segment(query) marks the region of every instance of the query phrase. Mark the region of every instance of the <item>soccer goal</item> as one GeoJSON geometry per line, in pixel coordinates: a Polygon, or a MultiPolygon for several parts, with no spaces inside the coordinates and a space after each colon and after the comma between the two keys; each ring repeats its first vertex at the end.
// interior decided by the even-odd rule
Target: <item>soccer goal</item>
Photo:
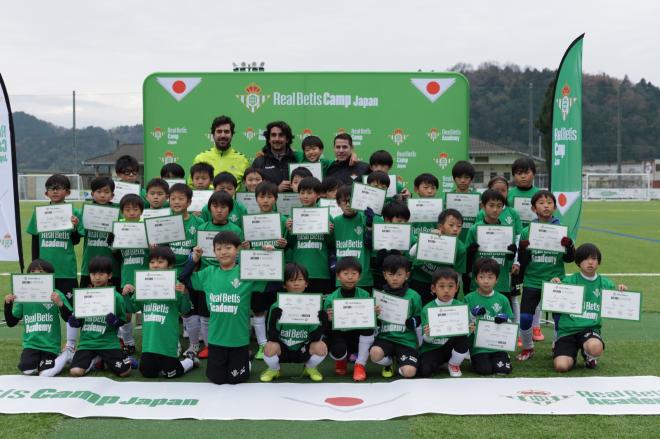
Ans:
{"type": "MultiPolygon", "coordinates": [[[[47,200],[45,193],[45,181],[53,174],[18,174],[18,181],[19,199],[22,201],[43,201],[47,200]]],[[[64,174],[69,180],[71,184],[71,193],[66,199],[73,200],[79,201],[84,199],[84,194],[82,178],[79,174],[64,174]]]]}
{"type": "Polygon", "coordinates": [[[651,175],[642,173],[585,173],[584,195],[584,199],[588,200],[649,201],[651,198],[651,175]]]}

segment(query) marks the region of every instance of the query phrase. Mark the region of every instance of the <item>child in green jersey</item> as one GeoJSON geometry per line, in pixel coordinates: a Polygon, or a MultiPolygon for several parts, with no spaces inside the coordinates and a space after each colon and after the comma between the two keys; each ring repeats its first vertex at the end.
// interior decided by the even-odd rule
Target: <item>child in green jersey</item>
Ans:
{"type": "MultiPolygon", "coordinates": [[[[114,257],[120,262],[121,270],[121,291],[123,295],[134,293],[135,277],[135,271],[147,268],[148,249],[144,248],[129,248],[125,249],[113,250],[114,257]]],[[[141,198],[134,194],[127,194],[122,199],[120,203],[120,211],[125,222],[140,222],[142,213],[144,209],[144,204],[141,198]]],[[[125,323],[119,330],[119,335],[121,339],[125,353],[130,356],[134,354],[136,350],[132,324],[132,310],[128,309],[126,316],[125,323]]],[[[109,240],[109,246],[114,240],[114,236],[110,233],[109,240]]]]}
{"type": "MultiPolygon", "coordinates": [[[[372,256],[371,267],[374,284],[373,285],[375,289],[382,289],[386,284],[383,271],[383,262],[387,256],[392,254],[409,256],[409,252],[405,251],[389,249],[380,249],[377,251],[372,252],[372,256]]],[[[411,215],[407,205],[399,201],[392,201],[385,204],[381,212],[384,223],[403,224],[408,222],[411,215]]],[[[416,236],[411,234],[411,248],[416,242],[416,236]]]]}
{"type": "MultiPolygon", "coordinates": [[[[328,331],[328,344],[330,355],[335,361],[335,373],[342,376],[347,374],[347,359],[349,352],[357,352],[353,373],[353,380],[358,382],[365,381],[367,376],[365,366],[369,356],[369,350],[374,341],[374,329],[359,329],[351,330],[333,329],[328,331]]],[[[358,259],[348,255],[337,262],[337,279],[340,284],[339,288],[325,298],[323,308],[327,314],[330,322],[333,317],[333,302],[337,299],[370,298],[369,292],[357,287],[362,271],[362,265],[358,259]]]]}
{"type": "Polygon", "coordinates": [[[299,192],[299,184],[304,178],[313,177],[312,172],[308,168],[304,167],[296,167],[291,173],[291,191],[296,193],[299,192]]]}
{"type": "MultiPolygon", "coordinates": [[[[116,332],[126,321],[124,298],[115,289],[115,312],[99,317],[77,318],[73,314],[69,319],[69,324],[74,327],[81,328],[78,348],[72,360],[70,372],[73,377],[80,377],[92,370],[99,359],[117,376],[125,377],[131,374],[131,359],[120,348],[120,343],[116,332]]],[[[112,260],[104,256],[96,256],[89,262],[90,281],[93,288],[111,287],[112,267],[112,260]]]]}
{"type": "MultiPolygon", "coordinates": [[[[436,198],[436,196],[439,184],[438,178],[429,173],[424,173],[417,176],[414,181],[414,190],[416,198],[436,198]]],[[[412,226],[412,233],[415,235],[419,235],[419,233],[432,233],[432,231],[436,229],[437,223],[431,222],[427,223],[423,222],[415,222],[412,226]]]]}
{"type": "MultiPolygon", "coordinates": [[[[473,165],[467,161],[458,161],[452,168],[452,176],[454,183],[453,193],[475,193],[475,190],[471,186],[473,180],[475,176],[475,170],[473,165]]],[[[467,237],[467,234],[469,230],[475,222],[475,218],[464,216],[464,221],[462,230],[459,239],[464,242],[467,237]]],[[[444,199],[446,205],[446,195],[444,199]]]]}
{"type": "MultiPolygon", "coordinates": [[[[328,317],[324,310],[318,310],[319,324],[296,325],[292,324],[280,323],[283,312],[277,300],[269,309],[268,330],[268,341],[264,350],[264,360],[268,367],[261,375],[260,380],[264,382],[269,382],[280,376],[280,363],[304,363],[303,374],[310,377],[312,381],[318,382],[324,380],[322,375],[316,367],[326,358],[328,351],[327,346],[322,339],[325,330],[328,326],[328,317]]],[[[304,293],[308,285],[308,273],[305,267],[296,263],[288,263],[284,270],[284,287],[288,293],[304,293]]]]}
{"type": "MultiPolygon", "coordinates": [[[[213,178],[214,191],[223,191],[229,194],[233,200],[233,206],[228,217],[229,221],[238,226],[239,228],[242,227],[242,216],[248,213],[246,206],[239,201],[235,199],[238,183],[234,175],[228,172],[221,172],[213,178]]],[[[211,214],[207,206],[204,206],[201,212],[201,219],[206,222],[211,222],[211,214]]]]}
{"type": "MultiPolygon", "coordinates": [[[[419,329],[421,321],[420,315],[422,306],[419,294],[407,287],[410,276],[410,262],[404,255],[388,255],[383,262],[383,272],[386,283],[383,292],[408,301],[408,312],[404,324],[388,322],[378,318],[378,334],[369,352],[371,361],[382,366],[382,376],[390,379],[393,375],[392,366],[393,358],[396,358],[399,375],[405,378],[413,378],[417,372],[419,354],[418,349],[418,338],[422,338],[419,329]]],[[[377,306],[376,314],[380,316],[380,310],[377,306]]]]}
{"type": "MultiPolygon", "coordinates": [[[[330,221],[328,234],[306,234],[292,235],[293,221],[290,217],[285,224],[289,232],[288,244],[291,249],[291,260],[299,264],[304,264],[307,268],[308,275],[306,292],[329,294],[333,289],[329,268],[329,255],[334,253],[334,237],[332,233],[334,228],[332,222],[330,221]]],[[[321,183],[314,177],[306,177],[299,184],[299,199],[303,208],[317,208],[321,183]]]]}
{"type": "MultiPolygon", "coordinates": [[[[211,215],[211,220],[198,225],[197,231],[212,231],[216,232],[229,231],[234,233],[243,241],[243,233],[240,227],[229,221],[228,217],[234,206],[234,201],[229,193],[223,191],[213,192],[206,206],[211,215]]],[[[203,293],[193,290],[191,293],[191,298],[193,305],[193,309],[190,315],[183,318],[185,327],[188,332],[190,344],[188,349],[194,350],[199,350],[199,341],[202,340],[206,346],[199,353],[199,358],[204,359],[208,358],[208,332],[209,316],[208,309],[201,304],[205,299],[203,293]]],[[[204,254],[201,260],[200,269],[202,270],[209,266],[219,266],[219,262],[214,255],[208,255],[204,254]]],[[[248,243],[244,241],[241,248],[247,248],[248,243]]]]}
{"type": "Polygon", "coordinates": [[[341,181],[334,177],[325,177],[321,183],[320,194],[320,198],[331,199],[336,201],[336,194],[340,187],[342,186],[341,181]]]}
{"type": "MultiPolygon", "coordinates": [[[[146,378],[156,378],[160,377],[173,378],[181,376],[199,364],[199,360],[194,352],[188,352],[185,359],[180,361],[177,357],[179,334],[179,316],[186,313],[190,310],[191,304],[185,286],[178,282],[175,287],[175,300],[155,300],[137,301],[134,296],[130,299],[125,295],[125,299],[130,300],[133,307],[143,313],[142,344],[142,352],[139,365],[140,372],[146,378]]],[[[149,258],[149,270],[171,270],[175,268],[175,255],[171,248],[165,246],[151,247],[149,258]]],[[[173,186],[183,186],[190,190],[189,186],[182,184],[177,184],[173,186]]]]}
{"type": "MultiPolygon", "coordinates": [[[[476,261],[473,273],[477,286],[476,290],[465,296],[465,302],[470,310],[471,330],[476,328],[477,320],[491,320],[498,324],[510,321],[512,314],[508,299],[498,292],[495,288],[501,268],[498,262],[490,258],[481,258],[476,261]]],[[[473,371],[482,375],[509,375],[512,370],[511,363],[508,353],[504,351],[498,351],[474,346],[474,332],[471,336],[470,358],[473,371]]]]}
{"type": "MultiPolygon", "coordinates": [[[[520,243],[520,263],[523,276],[523,290],[521,303],[520,326],[520,333],[522,341],[522,350],[517,357],[519,361],[526,361],[534,355],[533,324],[533,317],[541,299],[542,284],[553,278],[563,276],[565,272],[564,263],[573,262],[575,250],[572,239],[564,236],[561,240],[561,246],[565,248],[564,253],[533,249],[528,249],[529,245],[530,225],[521,232],[520,243]]],[[[560,225],[560,221],[552,215],[556,209],[556,199],[552,192],[545,190],[540,190],[531,198],[532,208],[538,218],[535,222],[560,225]]]]}
{"type": "Polygon", "coordinates": [[[432,290],[432,278],[437,269],[448,266],[452,268],[457,272],[462,274],[466,272],[466,251],[465,246],[458,238],[462,228],[463,218],[460,212],[454,209],[445,209],[438,217],[437,228],[432,229],[430,233],[447,236],[456,237],[456,250],[454,262],[448,265],[429,261],[422,261],[417,258],[417,243],[411,249],[410,254],[414,257],[411,284],[411,288],[420,294],[423,306],[432,301],[436,297],[432,290]]]}
{"type": "MultiPolygon", "coordinates": [[[[80,242],[81,235],[84,235],[81,218],[81,214],[74,206],[71,221],[73,226],[71,230],[43,232],[39,233],[37,229],[36,209],[33,214],[26,230],[28,234],[32,235],[32,259],[42,259],[51,263],[54,267],[55,283],[55,288],[63,293],[71,303],[73,289],[78,287],[77,276],[77,264],[74,246],[80,242]]],[[[66,197],[70,196],[70,181],[66,176],[59,174],[54,174],[45,181],[46,195],[51,205],[62,204],[66,202],[66,197]]],[[[67,341],[66,348],[68,357],[72,355],[78,335],[78,331],[67,325],[67,341]]]]}
{"type": "Polygon", "coordinates": [[[459,281],[459,274],[450,268],[440,267],[433,274],[431,285],[431,290],[436,299],[425,305],[421,313],[423,333],[423,342],[420,349],[421,355],[418,370],[418,377],[429,378],[435,373],[439,372],[443,364],[447,363],[447,368],[451,377],[462,377],[461,364],[468,354],[469,346],[469,338],[465,335],[446,337],[431,337],[428,319],[429,309],[446,306],[464,305],[463,303],[455,298],[458,291],[459,281]]]}
{"type": "MultiPolygon", "coordinates": [[[[482,221],[476,222],[470,229],[465,241],[465,245],[467,250],[467,272],[470,272],[475,260],[482,257],[492,258],[500,264],[501,268],[496,287],[497,292],[507,293],[511,290],[510,281],[510,275],[513,270],[513,261],[517,252],[517,247],[515,243],[510,244],[507,248],[507,253],[485,253],[479,250],[479,244],[477,241],[477,228],[481,225],[508,225],[503,224],[500,218],[506,202],[506,198],[499,192],[488,188],[481,196],[481,205],[484,212],[484,217],[482,221]]],[[[470,291],[469,284],[470,280],[463,280],[466,282],[464,291],[470,291]]]]}
{"type": "MultiPolygon", "coordinates": [[[[371,172],[382,172],[389,175],[389,173],[393,165],[393,157],[387,150],[377,150],[370,156],[369,163],[371,172]]],[[[402,199],[410,197],[411,195],[410,191],[406,188],[402,177],[397,174],[395,183],[396,187],[396,192],[395,196],[398,199],[402,199]]]]}
{"type": "Polygon", "coordinates": [[[192,184],[194,190],[207,190],[209,189],[215,174],[213,166],[208,163],[204,162],[199,162],[191,166],[190,171],[190,176],[192,184]]]}
{"type": "MultiPolygon", "coordinates": [[[[129,183],[139,185],[140,183],[140,167],[139,163],[135,157],[128,155],[123,155],[118,158],[115,164],[115,173],[120,182],[129,183]]],[[[145,204],[148,203],[146,197],[146,190],[142,188],[139,195],[145,204]]],[[[116,199],[112,201],[117,204],[122,200],[116,199]]]]}
{"type": "MultiPolygon", "coordinates": [[[[66,322],[71,314],[71,307],[64,294],[57,290],[51,293],[51,302],[45,303],[16,303],[16,296],[10,294],[4,297],[4,317],[8,327],[14,327],[23,319],[23,351],[17,368],[25,375],[32,375],[37,374],[41,376],[52,377],[60,373],[66,363],[71,361],[72,355],[68,349],[60,354],[60,341],[61,337],[60,316],[66,322]]],[[[34,259],[28,267],[27,272],[32,274],[45,273],[54,273],[54,266],[43,259],[34,259]]]]}
{"type": "Polygon", "coordinates": [[[236,384],[244,382],[249,378],[250,369],[249,352],[249,316],[252,294],[261,294],[265,286],[264,282],[245,281],[240,279],[240,269],[236,261],[241,240],[234,232],[224,231],[218,233],[213,240],[214,252],[219,266],[210,266],[192,274],[195,264],[199,262],[202,256],[201,247],[196,247],[193,251],[191,261],[184,270],[180,278],[185,283],[190,282],[190,288],[204,292],[204,301],[202,305],[208,308],[210,315],[208,341],[208,360],[206,374],[210,381],[216,384],[236,384]]]}
{"type": "Polygon", "coordinates": [[[147,183],[146,190],[146,197],[149,210],[150,209],[160,209],[168,207],[169,189],[168,183],[163,178],[153,178],[147,183]]]}
{"type": "MultiPolygon", "coordinates": [[[[352,186],[344,185],[337,191],[336,200],[343,213],[333,218],[336,253],[337,261],[344,257],[355,257],[360,263],[362,268],[358,286],[371,289],[373,285],[373,278],[370,266],[371,261],[372,237],[372,230],[374,219],[374,213],[372,209],[368,208],[363,212],[351,208],[350,203],[352,192],[352,186]]],[[[339,278],[336,283],[339,284],[339,278]]]]}
{"type": "Polygon", "coordinates": [[[582,314],[555,314],[554,316],[557,339],[553,348],[554,367],[557,372],[566,372],[572,369],[576,362],[577,352],[581,351],[585,366],[590,369],[597,368],[598,360],[604,350],[604,344],[601,334],[601,297],[603,289],[624,291],[628,288],[622,284],[615,286],[614,282],[608,278],[597,273],[602,257],[600,250],[593,244],[587,243],[578,247],[575,253],[575,262],[581,271],[568,276],[552,278],[551,282],[585,286],[585,296],[582,314]]]}
{"type": "Polygon", "coordinates": [[[250,192],[254,193],[258,185],[264,181],[264,175],[262,169],[256,168],[251,167],[247,168],[243,177],[243,188],[245,192],[250,192]]]}

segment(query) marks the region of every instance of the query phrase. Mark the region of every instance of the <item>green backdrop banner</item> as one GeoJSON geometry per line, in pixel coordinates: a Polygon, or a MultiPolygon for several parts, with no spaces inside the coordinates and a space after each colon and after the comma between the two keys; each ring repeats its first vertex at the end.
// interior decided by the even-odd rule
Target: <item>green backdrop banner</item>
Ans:
{"type": "Polygon", "coordinates": [[[374,150],[384,149],[390,151],[395,161],[391,174],[401,175],[410,187],[415,177],[424,171],[437,175],[446,191],[452,187],[451,168],[456,161],[468,159],[469,131],[469,86],[465,77],[456,73],[231,73],[155,73],[146,78],[143,86],[145,142],[145,180],[158,175],[163,163],[174,162],[181,164],[187,173],[195,155],[213,145],[210,135],[210,126],[214,117],[223,114],[230,116],[237,123],[232,145],[250,158],[266,143],[262,133],[267,123],[276,120],[284,120],[291,126],[296,137],[292,146],[300,150],[300,142],[307,135],[318,135],[325,144],[324,157],[333,161],[332,140],[337,133],[346,132],[353,136],[355,149],[361,160],[367,161],[374,150]]]}

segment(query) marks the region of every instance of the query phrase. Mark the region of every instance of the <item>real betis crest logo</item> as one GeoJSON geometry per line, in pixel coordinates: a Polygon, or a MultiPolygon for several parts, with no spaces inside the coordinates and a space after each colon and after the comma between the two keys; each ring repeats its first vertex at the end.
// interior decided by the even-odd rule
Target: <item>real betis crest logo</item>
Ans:
{"type": "Polygon", "coordinates": [[[158,141],[163,137],[163,132],[161,128],[160,127],[156,127],[151,133],[154,138],[158,141]]]}
{"type": "Polygon", "coordinates": [[[504,397],[529,403],[545,406],[571,397],[571,395],[553,395],[551,392],[539,390],[526,390],[518,391],[516,395],[504,395],[504,397]]]}
{"type": "Polygon", "coordinates": [[[433,127],[426,133],[427,137],[433,142],[435,142],[440,136],[439,130],[437,128],[433,127]]]}
{"type": "Polygon", "coordinates": [[[562,97],[555,100],[562,114],[563,121],[567,121],[566,120],[573,105],[577,101],[577,97],[570,97],[571,89],[568,84],[565,84],[561,91],[562,97]]]}
{"type": "Polygon", "coordinates": [[[252,141],[256,136],[256,132],[255,131],[252,127],[248,127],[243,133],[244,135],[248,141],[252,141]]]}
{"type": "Polygon", "coordinates": [[[593,294],[594,296],[599,297],[601,294],[601,290],[599,288],[595,288],[597,289],[594,289],[593,294]]]}
{"type": "Polygon", "coordinates": [[[354,228],[354,232],[358,235],[362,235],[363,234],[363,230],[362,226],[357,226],[354,228]]]}
{"type": "Polygon", "coordinates": [[[409,134],[405,134],[403,130],[401,128],[397,128],[388,136],[392,141],[392,142],[396,144],[396,146],[400,146],[407,138],[409,134]]]}
{"type": "Polygon", "coordinates": [[[236,279],[232,280],[231,284],[234,288],[238,288],[241,284],[240,280],[238,278],[234,278],[236,279]]]}
{"type": "Polygon", "coordinates": [[[246,94],[237,94],[236,96],[241,102],[251,113],[255,113],[270,97],[270,95],[262,95],[262,90],[260,86],[255,83],[251,83],[246,86],[245,90],[246,94]]]}
{"type": "Polygon", "coordinates": [[[301,134],[299,134],[300,139],[303,140],[307,137],[311,136],[313,133],[311,129],[309,128],[305,128],[301,134]]]}
{"type": "Polygon", "coordinates": [[[175,163],[179,160],[178,159],[173,152],[168,150],[160,157],[160,159],[163,164],[175,163]]]}
{"type": "Polygon", "coordinates": [[[440,168],[444,170],[445,169],[451,164],[452,160],[447,152],[442,152],[440,153],[439,153],[438,157],[434,159],[434,161],[440,168]]]}
{"type": "Polygon", "coordinates": [[[500,312],[502,308],[500,304],[499,303],[495,303],[492,305],[492,309],[497,313],[499,313],[500,312]]]}
{"type": "Polygon", "coordinates": [[[0,244],[5,248],[9,248],[12,244],[13,240],[12,241],[12,236],[10,233],[6,233],[3,237],[3,238],[4,239],[0,240],[0,244]]]}

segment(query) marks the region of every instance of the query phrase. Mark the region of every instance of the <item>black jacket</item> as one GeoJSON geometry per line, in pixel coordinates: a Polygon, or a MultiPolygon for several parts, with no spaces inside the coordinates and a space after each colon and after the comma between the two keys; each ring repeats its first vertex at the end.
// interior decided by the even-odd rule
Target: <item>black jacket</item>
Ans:
{"type": "Polygon", "coordinates": [[[264,155],[255,159],[251,166],[262,170],[266,180],[270,181],[277,185],[278,185],[285,180],[289,180],[289,164],[293,164],[297,163],[296,157],[291,149],[287,148],[285,155],[281,159],[277,159],[269,146],[265,146],[261,149],[264,155]]]}
{"type": "Polygon", "coordinates": [[[343,161],[335,161],[331,164],[326,173],[326,177],[332,177],[336,178],[342,182],[342,184],[351,184],[355,181],[362,183],[362,176],[370,174],[370,167],[368,163],[360,161],[353,166],[349,166],[349,160],[343,161]]]}

